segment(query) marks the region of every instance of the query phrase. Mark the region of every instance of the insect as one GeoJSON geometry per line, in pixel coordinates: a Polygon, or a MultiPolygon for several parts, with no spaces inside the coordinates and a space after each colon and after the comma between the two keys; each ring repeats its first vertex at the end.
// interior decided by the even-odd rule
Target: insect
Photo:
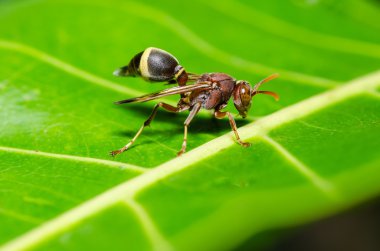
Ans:
{"type": "Polygon", "coordinates": [[[134,98],[118,101],[114,104],[122,104],[136,102],[144,102],[160,98],[171,95],[180,94],[180,99],[176,106],[161,102],[155,105],[151,114],[138,131],[131,141],[123,147],[109,153],[113,156],[117,155],[127,150],[136,140],[146,126],[150,125],[160,107],[170,112],[178,113],[188,110],[190,111],[188,116],[184,123],[184,136],[182,146],[177,155],[179,156],[186,151],[188,128],[195,115],[203,108],[209,110],[214,110],[213,114],[217,119],[221,119],[227,116],[231,127],[236,137],[237,142],[244,147],[250,146],[250,144],[241,140],[238,133],[235,121],[231,113],[227,111],[222,111],[227,105],[228,101],[232,96],[235,107],[243,118],[247,117],[247,113],[251,106],[252,97],[258,94],[265,94],[273,96],[277,101],[279,97],[275,92],[258,90],[262,84],[278,77],[278,74],[274,74],[262,80],[252,87],[247,81],[241,80],[236,80],[232,77],[224,73],[205,73],[200,75],[186,72],[175,57],[169,53],[161,49],[150,47],[139,53],[130,60],[129,64],[116,70],[113,75],[127,77],[141,77],[145,80],[153,82],[166,82],[170,84],[177,84],[177,86],[153,93],[134,98]],[[187,83],[195,82],[191,84],[187,83]]]}

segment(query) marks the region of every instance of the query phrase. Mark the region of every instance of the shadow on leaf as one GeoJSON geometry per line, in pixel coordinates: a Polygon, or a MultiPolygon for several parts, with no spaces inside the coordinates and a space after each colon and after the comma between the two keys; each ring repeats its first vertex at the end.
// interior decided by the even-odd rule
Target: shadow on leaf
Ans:
{"type": "MultiPolygon", "coordinates": [[[[211,115],[203,114],[198,114],[192,121],[189,127],[189,134],[199,134],[206,133],[218,135],[225,133],[231,130],[228,119],[227,117],[223,119],[217,119],[211,115]]],[[[154,119],[151,123],[151,127],[154,127],[154,131],[144,130],[144,134],[149,135],[155,134],[159,133],[167,135],[170,137],[173,133],[173,130],[169,130],[165,129],[160,130],[159,128],[160,124],[156,122],[170,122],[178,125],[174,132],[179,134],[183,134],[183,123],[186,119],[189,113],[185,111],[181,113],[174,113],[166,111],[163,109],[159,109],[158,113],[154,119]]],[[[129,104],[128,107],[118,107],[121,109],[130,111],[140,114],[138,119],[141,119],[141,125],[149,117],[153,109],[154,105],[151,108],[145,105],[137,104],[129,104]]],[[[136,128],[132,130],[123,130],[115,131],[114,135],[130,138],[134,136],[139,128],[136,128]]],[[[235,118],[238,128],[247,124],[251,121],[239,118],[235,118]]]]}

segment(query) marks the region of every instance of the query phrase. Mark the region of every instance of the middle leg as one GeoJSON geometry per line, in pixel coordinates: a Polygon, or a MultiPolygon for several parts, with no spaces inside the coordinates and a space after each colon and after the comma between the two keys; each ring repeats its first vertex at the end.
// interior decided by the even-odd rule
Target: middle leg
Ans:
{"type": "Polygon", "coordinates": [[[127,150],[136,140],[142,132],[145,127],[150,125],[150,124],[155,117],[157,113],[159,107],[161,107],[168,111],[177,113],[188,109],[189,107],[180,106],[180,105],[176,107],[170,105],[162,102],[156,104],[151,114],[148,118],[143,124],[138,131],[132,140],[127,144],[123,147],[117,150],[109,152],[111,156],[115,156],[127,150]]]}
{"type": "Polygon", "coordinates": [[[179,156],[183,154],[186,150],[187,142],[187,137],[188,127],[190,123],[194,117],[199,111],[201,107],[201,103],[196,103],[192,108],[189,115],[185,121],[184,124],[184,136],[183,143],[181,149],[177,154],[177,156],[179,156]]]}

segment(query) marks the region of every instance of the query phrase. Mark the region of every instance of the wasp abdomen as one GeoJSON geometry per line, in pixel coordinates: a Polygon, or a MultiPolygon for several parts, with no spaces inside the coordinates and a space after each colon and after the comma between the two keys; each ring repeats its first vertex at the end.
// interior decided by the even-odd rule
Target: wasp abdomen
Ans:
{"type": "Polygon", "coordinates": [[[114,75],[121,76],[140,76],[146,80],[162,82],[160,81],[169,81],[175,78],[177,73],[181,70],[178,60],[171,54],[163,50],[153,47],[149,47],[132,58],[132,59],[127,66],[122,67],[114,72],[114,75]]]}
{"type": "Polygon", "coordinates": [[[144,73],[149,76],[149,80],[158,81],[165,81],[173,79],[175,75],[177,69],[176,68],[179,64],[176,58],[167,52],[156,48],[149,48],[150,50],[145,59],[144,54],[140,63],[141,68],[142,72],[145,71],[144,73]]]}

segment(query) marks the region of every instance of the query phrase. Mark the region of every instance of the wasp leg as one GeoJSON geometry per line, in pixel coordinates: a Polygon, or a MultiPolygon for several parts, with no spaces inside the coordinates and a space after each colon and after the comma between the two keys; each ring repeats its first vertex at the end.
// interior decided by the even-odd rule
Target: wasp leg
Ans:
{"type": "Polygon", "coordinates": [[[189,115],[185,121],[184,124],[184,136],[183,143],[181,149],[177,154],[177,156],[179,156],[183,154],[186,150],[187,142],[187,137],[188,127],[190,123],[194,117],[199,111],[201,107],[201,103],[196,103],[192,108],[189,115]]]}
{"type": "Polygon", "coordinates": [[[111,156],[115,156],[127,150],[136,140],[142,132],[145,127],[150,125],[150,124],[155,117],[157,113],[159,107],[161,107],[170,112],[178,113],[179,112],[189,109],[189,107],[180,106],[176,107],[173,106],[162,102],[156,104],[151,114],[148,118],[143,124],[138,131],[131,141],[126,145],[118,150],[112,151],[110,153],[111,156]]]}
{"type": "Polygon", "coordinates": [[[240,138],[238,133],[236,124],[234,119],[231,113],[230,112],[226,112],[216,111],[214,113],[215,118],[220,119],[224,118],[227,115],[229,118],[229,122],[232,129],[235,135],[236,139],[241,146],[245,147],[249,147],[251,144],[247,142],[243,142],[240,138]]]}

